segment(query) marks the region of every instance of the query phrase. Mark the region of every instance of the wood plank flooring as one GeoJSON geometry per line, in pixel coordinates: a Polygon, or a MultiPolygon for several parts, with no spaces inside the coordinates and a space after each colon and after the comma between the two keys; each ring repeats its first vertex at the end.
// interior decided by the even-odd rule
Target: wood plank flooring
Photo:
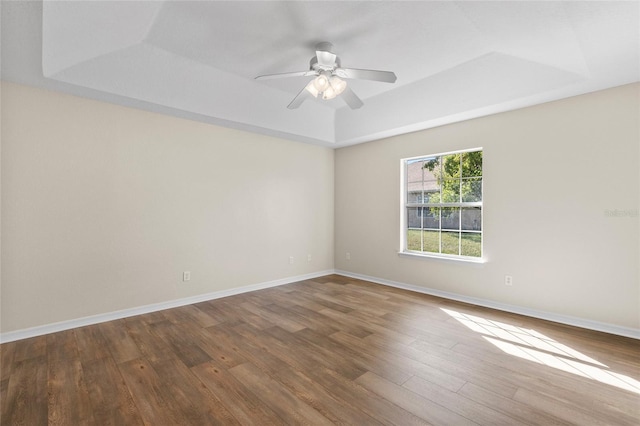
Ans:
{"type": "Polygon", "coordinates": [[[490,310],[331,274],[321,278],[0,345],[0,425],[292,425],[296,424],[411,425],[636,425],[640,424],[640,341],[490,310]]]}

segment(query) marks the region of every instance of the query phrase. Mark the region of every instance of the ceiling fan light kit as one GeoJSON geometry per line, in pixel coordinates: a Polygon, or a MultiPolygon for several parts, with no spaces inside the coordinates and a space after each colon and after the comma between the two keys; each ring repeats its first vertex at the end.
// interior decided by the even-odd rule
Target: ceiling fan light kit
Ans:
{"type": "Polygon", "coordinates": [[[316,45],[316,55],[310,60],[310,71],[294,72],[259,76],[255,79],[269,79],[308,76],[316,76],[298,94],[287,107],[291,109],[298,108],[306,98],[310,97],[328,100],[341,96],[350,108],[355,109],[360,108],[363,104],[362,100],[349,88],[345,79],[362,79],[390,83],[394,83],[397,79],[393,72],[385,71],[342,68],[340,60],[333,51],[332,43],[322,42],[316,45]]]}
{"type": "Polygon", "coordinates": [[[336,75],[332,75],[327,71],[323,71],[320,75],[308,83],[305,88],[315,99],[319,96],[324,100],[332,99],[341,94],[346,89],[347,83],[336,75]]]}

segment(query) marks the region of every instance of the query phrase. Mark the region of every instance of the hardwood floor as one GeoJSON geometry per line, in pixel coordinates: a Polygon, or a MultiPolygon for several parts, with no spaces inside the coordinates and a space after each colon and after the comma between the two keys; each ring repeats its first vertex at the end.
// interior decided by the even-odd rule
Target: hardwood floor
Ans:
{"type": "Polygon", "coordinates": [[[1,345],[0,405],[2,425],[149,425],[272,424],[507,425],[638,425],[640,421],[640,341],[576,328],[482,308],[334,275],[302,282],[9,343],[1,345]]]}

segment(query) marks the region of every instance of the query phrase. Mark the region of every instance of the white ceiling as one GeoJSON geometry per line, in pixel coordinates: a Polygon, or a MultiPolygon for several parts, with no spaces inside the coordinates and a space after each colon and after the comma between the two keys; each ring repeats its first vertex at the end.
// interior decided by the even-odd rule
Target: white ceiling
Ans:
{"type": "Polygon", "coordinates": [[[640,80],[640,2],[534,1],[530,2],[432,1],[283,2],[279,1],[30,1],[2,2],[2,79],[130,106],[304,142],[339,147],[572,96],[640,80]],[[297,111],[285,108],[310,77],[256,81],[253,77],[264,74],[307,70],[317,41],[331,41],[344,67],[393,70],[399,78],[395,84],[349,80],[350,87],[365,101],[361,109],[350,110],[341,99],[306,101],[297,111]]]}

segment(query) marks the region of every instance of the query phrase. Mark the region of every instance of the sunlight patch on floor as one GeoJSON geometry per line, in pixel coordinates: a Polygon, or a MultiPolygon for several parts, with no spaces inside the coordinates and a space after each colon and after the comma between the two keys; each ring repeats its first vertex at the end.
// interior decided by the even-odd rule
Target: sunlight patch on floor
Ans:
{"type": "Polygon", "coordinates": [[[448,309],[440,308],[446,313],[470,329],[482,335],[484,339],[508,354],[567,372],[591,379],[629,391],[640,394],[640,382],[630,377],[611,371],[609,367],[568,346],[558,342],[534,330],[519,327],[448,309]]]}

